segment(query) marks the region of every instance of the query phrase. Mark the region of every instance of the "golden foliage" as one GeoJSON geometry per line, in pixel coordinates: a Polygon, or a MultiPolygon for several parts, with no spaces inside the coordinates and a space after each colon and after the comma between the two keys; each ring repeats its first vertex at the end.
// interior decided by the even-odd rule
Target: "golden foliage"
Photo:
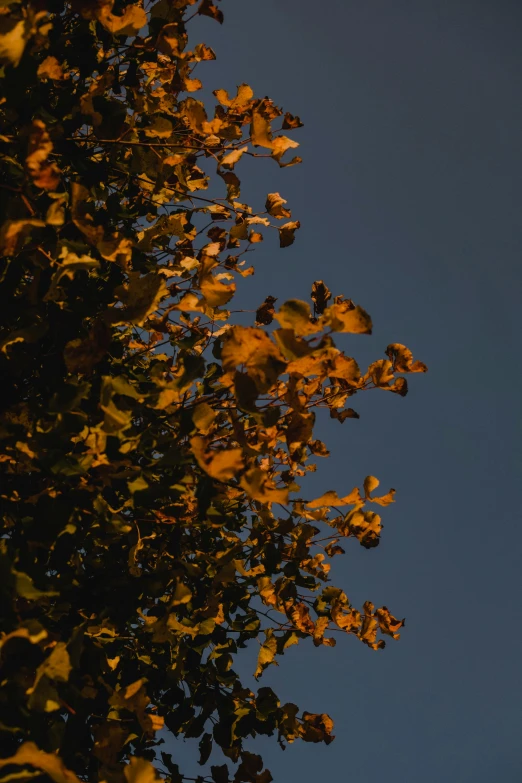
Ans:
{"type": "MultiPolygon", "coordinates": [[[[216,744],[235,767],[210,766],[213,783],[271,783],[261,758],[244,749],[248,736],[275,733],[280,741],[332,742],[333,720],[280,701],[269,686],[250,691],[233,668],[235,656],[252,640],[259,642],[256,679],[299,642],[332,648],[342,632],[377,650],[384,646],[382,635],[397,639],[404,621],[367,601],[360,611],[330,581],[330,559],[345,552],[338,541],[349,537],[368,549],[379,545],[383,522],[371,508],[392,504],[395,490],[374,497],[379,481],[368,475],[361,488],[339,487],[312,498],[305,477],[330,452],[315,430],[318,409],[340,422],[357,417],[351,397],[375,388],[405,396],[407,375],[427,370],[403,344],[393,343],[365,370],[342,349],[343,334],[372,334],[372,319],[360,305],[332,293],[323,280],[313,281],[309,302],[291,298],[276,308],[276,297],[262,291],[254,317],[235,304],[240,281],[255,272],[244,256],[257,244],[292,246],[300,227],[283,195],[271,191],[257,206],[240,202],[244,160],[265,158],[283,168],[300,163],[293,134],[303,123],[242,82],[234,95],[218,88],[209,104],[191,96],[203,88],[202,71],[216,56],[209,46],[189,40],[190,22],[202,16],[223,23],[219,0],[158,0],[149,4],[116,0],[74,0],[70,3],[5,2],[0,9],[0,57],[5,98],[0,104],[2,125],[0,250],[1,256],[0,366],[5,404],[0,415],[0,473],[2,478],[0,696],[8,706],[0,718],[0,781],[46,776],[59,783],[157,783],[159,730],[200,740],[200,763],[206,765],[216,744]]],[[[185,780],[169,754],[161,753],[162,775],[173,783],[185,780]]]]}

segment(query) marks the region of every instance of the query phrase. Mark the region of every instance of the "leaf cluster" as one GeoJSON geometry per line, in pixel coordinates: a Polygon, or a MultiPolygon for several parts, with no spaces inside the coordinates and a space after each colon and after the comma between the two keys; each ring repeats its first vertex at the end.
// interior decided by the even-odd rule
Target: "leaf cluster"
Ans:
{"type": "Polygon", "coordinates": [[[403,345],[393,344],[365,372],[333,342],[339,333],[369,334],[372,321],[364,309],[315,281],[309,303],[290,299],[277,308],[273,295],[259,305],[253,326],[235,325],[230,304],[241,278],[254,273],[244,256],[273,233],[282,249],[292,244],[299,226],[280,193],[269,193],[261,210],[242,202],[238,169],[243,156],[272,158],[281,168],[299,163],[292,134],[302,122],[242,84],[234,96],[217,89],[212,110],[193,96],[203,87],[193,70],[216,56],[206,44],[189,45],[187,23],[203,14],[223,23],[222,9],[209,0],[158,0],[146,8],[116,0],[7,0],[0,8],[1,267],[0,352],[3,398],[0,420],[1,521],[0,708],[0,781],[46,776],[59,783],[94,780],[122,783],[151,783],[160,776],[176,783],[185,779],[170,755],[160,751],[162,728],[179,737],[199,738],[200,764],[206,765],[216,744],[234,767],[213,765],[198,781],[268,783],[272,779],[260,757],[247,751],[244,740],[259,735],[276,736],[282,746],[295,740],[330,743],[332,719],[282,702],[270,687],[246,688],[233,668],[236,655],[250,643],[259,645],[257,678],[295,643],[334,646],[338,632],[351,634],[373,649],[384,647],[383,634],[397,639],[403,622],[369,601],[357,610],[342,590],[329,585],[330,559],[344,551],[339,542],[352,537],[368,549],[380,543],[381,517],[372,508],[393,502],[393,491],[375,497],[376,478],[340,497],[333,490],[316,499],[304,497],[299,483],[329,451],[313,434],[317,408],[341,422],[358,415],[349,405],[354,394],[377,388],[404,396],[407,374],[426,370],[403,345]]]}

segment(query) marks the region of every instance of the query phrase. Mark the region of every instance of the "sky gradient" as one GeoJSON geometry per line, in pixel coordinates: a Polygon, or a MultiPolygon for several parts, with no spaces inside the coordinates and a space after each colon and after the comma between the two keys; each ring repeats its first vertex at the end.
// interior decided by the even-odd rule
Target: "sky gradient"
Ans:
{"type": "MultiPolygon", "coordinates": [[[[233,90],[241,80],[303,119],[305,127],[294,133],[304,164],[281,171],[270,161],[243,160],[237,169],[246,202],[261,206],[268,191],[280,191],[303,226],[292,248],[280,251],[270,239],[250,257],[256,267],[256,277],[241,280],[236,302],[254,308],[267,296],[309,298],[311,283],[319,278],[369,311],[375,324],[373,336],[341,336],[337,344],[364,364],[381,357],[389,342],[404,342],[430,368],[426,376],[412,376],[407,399],[375,391],[353,398],[362,419],[339,424],[320,417],[316,432],[332,450],[307,485],[318,494],[330,488],[346,494],[368,474],[379,476],[383,490],[397,488],[396,505],[383,510],[384,529],[380,548],[367,551],[352,542],[335,562],[332,582],[344,588],[356,607],[369,599],[408,619],[401,639],[374,653],[350,637],[339,638],[335,650],[302,644],[289,650],[278,669],[270,666],[260,683],[311,712],[328,712],[335,721],[336,741],[328,747],[297,743],[283,754],[274,740],[254,742],[250,749],[262,753],[277,783],[345,783],[441,783],[509,783],[522,780],[521,466],[521,402],[520,315],[522,295],[521,255],[522,107],[520,90],[522,6],[513,0],[394,0],[336,0],[320,3],[309,0],[226,0],[223,28],[208,20],[198,21],[197,37],[215,47],[218,61],[201,67],[206,87],[233,90]]],[[[169,740],[167,749],[181,762],[188,750],[169,740]]],[[[253,671],[254,650],[247,653],[239,670],[253,671]]]]}

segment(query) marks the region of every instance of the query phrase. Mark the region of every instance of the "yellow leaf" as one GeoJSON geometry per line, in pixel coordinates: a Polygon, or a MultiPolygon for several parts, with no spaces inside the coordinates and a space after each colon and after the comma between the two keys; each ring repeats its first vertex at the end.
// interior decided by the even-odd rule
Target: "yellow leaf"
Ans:
{"type": "Polygon", "coordinates": [[[395,489],[391,489],[386,495],[379,497],[375,497],[368,499],[372,502],[382,506],[386,506],[394,502],[395,489]]]}
{"type": "Polygon", "coordinates": [[[360,495],[358,488],[354,488],[350,494],[342,498],[339,497],[335,491],[331,490],[326,492],[318,498],[306,504],[308,508],[320,508],[324,506],[362,505],[363,501],[360,495]]]}
{"type": "Polygon", "coordinates": [[[389,383],[395,379],[392,370],[392,363],[388,360],[381,359],[371,364],[368,369],[367,377],[371,379],[375,386],[382,387],[389,387],[389,383]]]}
{"type": "Polygon", "coordinates": [[[265,471],[258,468],[252,468],[243,475],[240,482],[241,486],[252,499],[265,503],[278,503],[287,504],[289,491],[287,488],[281,489],[277,488],[269,478],[265,471]]]}
{"type": "Polygon", "coordinates": [[[330,324],[333,331],[360,334],[372,334],[372,322],[370,316],[359,305],[354,305],[349,299],[340,303],[331,306],[325,310],[325,321],[330,324]]]}
{"type": "Polygon", "coordinates": [[[241,365],[245,365],[249,376],[253,379],[260,392],[265,392],[273,385],[286,366],[283,355],[267,334],[263,330],[252,327],[233,326],[226,334],[223,340],[222,356],[223,368],[226,372],[233,370],[241,365]]]}
{"type": "Polygon", "coordinates": [[[201,292],[209,306],[213,308],[220,307],[224,305],[232,299],[236,290],[235,282],[227,285],[219,281],[211,274],[203,276],[200,280],[200,286],[201,292]]]}
{"type": "Polygon", "coordinates": [[[258,110],[254,109],[252,113],[252,119],[250,127],[250,134],[252,142],[254,146],[261,146],[267,148],[272,149],[271,127],[268,119],[258,110]]]}
{"type": "Polygon", "coordinates": [[[221,167],[232,170],[234,166],[241,158],[243,154],[247,151],[248,147],[244,147],[242,148],[233,150],[224,156],[221,160],[221,167]]]}
{"type": "Polygon", "coordinates": [[[190,441],[193,453],[200,467],[209,475],[216,480],[226,482],[232,480],[243,467],[243,453],[241,449],[235,448],[224,450],[207,450],[208,443],[205,439],[199,436],[195,436],[190,441]]]}
{"type": "Polygon", "coordinates": [[[129,758],[129,764],[124,767],[124,775],[127,783],[156,783],[159,779],[159,775],[151,762],[143,758],[133,756],[129,758]]]}
{"type": "Polygon", "coordinates": [[[24,242],[30,234],[32,229],[45,227],[45,222],[38,219],[24,219],[22,220],[8,220],[1,225],[0,232],[0,251],[2,255],[10,256],[17,254],[23,246],[24,242]]]}
{"type": "Polygon", "coordinates": [[[248,106],[254,94],[252,89],[248,84],[244,83],[237,88],[237,93],[235,97],[231,99],[226,90],[222,89],[215,90],[214,94],[218,100],[223,106],[234,109],[242,109],[248,106]]]}
{"type": "Polygon", "coordinates": [[[205,402],[197,404],[192,413],[192,419],[197,430],[203,434],[207,434],[217,415],[213,408],[205,402]]]}
{"type": "Polygon", "coordinates": [[[338,354],[335,358],[328,370],[329,377],[336,378],[341,378],[353,386],[360,386],[361,374],[357,363],[353,358],[345,356],[344,354],[338,354]]]}
{"type": "Polygon", "coordinates": [[[17,750],[13,756],[6,758],[0,759],[0,768],[6,766],[29,766],[46,773],[56,783],[81,783],[73,772],[66,768],[61,758],[57,755],[53,753],[47,753],[41,750],[32,742],[24,742],[17,750]]]}
{"type": "Polygon", "coordinates": [[[275,317],[284,329],[292,329],[296,335],[301,336],[317,333],[322,328],[321,324],[312,322],[311,317],[311,311],[309,306],[306,302],[299,300],[287,300],[281,307],[274,317],[275,317]]]}
{"type": "Polygon", "coordinates": [[[37,71],[37,75],[39,79],[44,80],[50,79],[54,81],[59,81],[64,79],[64,73],[61,65],[55,56],[48,56],[39,64],[37,71]]]}
{"type": "Polygon", "coordinates": [[[376,477],[372,476],[367,476],[364,481],[364,489],[366,497],[367,498],[370,496],[371,492],[379,486],[380,482],[376,477]]]}
{"type": "Polygon", "coordinates": [[[291,139],[285,136],[279,136],[274,138],[272,142],[272,157],[280,163],[281,159],[287,150],[290,149],[296,148],[300,145],[291,139]]]}
{"type": "Polygon", "coordinates": [[[192,593],[190,589],[182,582],[178,581],[173,596],[171,603],[171,606],[175,606],[182,605],[189,603],[192,598],[192,593]]]}
{"type": "Polygon", "coordinates": [[[28,38],[28,33],[26,30],[26,20],[17,20],[9,15],[0,16],[0,62],[5,63],[10,63],[17,67],[22,57],[28,38]]]}
{"type": "Polygon", "coordinates": [[[405,346],[401,344],[395,343],[387,346],[386,353],[391,361],[393,362],[393,369],[397,372],[405,373],[426,372],[428,368],[424,363],[418,361],[414,362],[412,352],[405,346]]]}
{"type": "Polygon", "coordinates": [[[112,14],[110,10],[112,7],[113,3],[103,5],[97,15],[100,22],[108,31],[116,35],[135,36],[147,23],[147,17],[145,12],[141,5],[127,5],[122,16],[112,14]]]}
{"type": "Polygon", "coordinates": [[[257,680],[267,666],[275,662],[274,660],[277,648],[277,640],[273,635],[272,629],[265,631],[266,639],[259,651],[256,670],[254,675],[257,680]]]}

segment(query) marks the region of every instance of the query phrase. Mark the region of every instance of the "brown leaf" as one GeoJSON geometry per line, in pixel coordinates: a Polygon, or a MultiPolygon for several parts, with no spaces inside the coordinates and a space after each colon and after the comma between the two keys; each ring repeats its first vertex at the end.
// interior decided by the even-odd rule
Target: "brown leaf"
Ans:
{"type": "Polygon", "coordinates": [[[311,298],[314,304],[314,315],[321,315],[323,314],[332,295],[330,290],[321,279],[313,283],[312,287],[311,298]]]}
{"type": "Polygon", "coordinates": [[[66,345],[64,351],[64,358],[68,373],[75,373],[80,372],[84,374],[90,374],[96,364],[98,364],[105,356],[109,347],[111,338],[111,332],[105,323],[98,321],[93,326],[86,338],[79,338],[69,341],[66,345]]]}
{"type": "Polygon", "coordinates": [[[199,14],[208,16],[218,21],[221,25],[224,20],[223,12],[209,0],[202,0],[202,1],[198,9],[199,14]]]}
{"type": "Polygon", "coordinates": [[[38,65],[37,74],[38,78],[42,80],[46,80],[50,79],[54,81],[60,81],[64,79],[64,73],[61,65],[56,57],[52,56],[48,56],[38,65]]]}
{"type": "Polygon", "coordinates": [[[288,112],[285,112],[282,128],[285,129],[291,129],[298,128],[303,126],[303,124],[298,116],[294,116],[288,112]]]}
{"type": "Polygon", "coordinates": [[[378,621],[374,614],[373,615],[374,606],[371,602],[367,601],[364,605],[365,614],[363,618],[361,629],[358,635],[360,639],[372,649],[377,650],[385,647],[385,642],[381,639],[378,643],[376,639],[378,627],[378,621]]]}
{"type": "Polygon", "coordinates": [[[130,282],[116,289],[116,293],[124,306],[120,308],[114,307],[106,311],[105,318],[106,322],[117,325],[129,322],[139,326],[145,322],[148,316],[155,312],[163,298],[169,294],[168,289],[163,278],[153,272],[140,276],[140,272],[131,272],[128,276],[130,282]]]}
{"type": "Polygon", "coordinates": [[[377,609],[375,613],[381,632],[391,636],[395,639],[399,639],[400,637],[399,629],[405,625],[405,619],[399,620],[391,615],[387,607],[384,606],[379,609],[377,609]]]}
{"type": "Polygon", "coordinates": [[[388,345],[386,350],[386,354],[392,362],[394,371],[403,373],[426,372],[428,368],[424,363],[418,361],[414,362],[412,352],[405,346],[401,344],[396,343],[388,345]]]}
{"type": "Polygon", "coordinates": [[[283,206],[288,202],[279,195],[276,191],[275,193],[269,193],[266,200],[265,207],[266,210],[269,214],[278,219],[287,218],[291,218],[291,211],[283,206]]]}
{"type": "Polygon", "coordinates": [[[312,714],[304,711],[303,715],[304,727],[303,739],[308,742],[323,742],[328,745],[335,739],[331,733],[333,729],[333,720],[326,714],[312,714]]]}
{"type": "Polygon", "coordinates": [[[295,231],[300,228],[300,221],[293,221],[285,224],[278,229],[279,232],[280,246],[282,248],[290,246],[294,242],[295,238],[295,231]]]}
{"type": "Polygon", "coordinates": [[[273,305],[278,300],[274,297],[268,295],[264,301],[256,311],[256,319],[255,321],[256,325],[269,325],[273,321],[275,310],[273,305]]]}

